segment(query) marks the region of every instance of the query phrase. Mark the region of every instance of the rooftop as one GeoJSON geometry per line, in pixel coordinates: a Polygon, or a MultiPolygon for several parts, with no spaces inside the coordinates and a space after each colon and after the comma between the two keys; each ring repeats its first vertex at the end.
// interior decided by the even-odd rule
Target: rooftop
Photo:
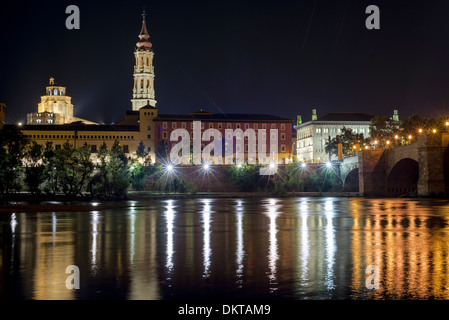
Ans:
{"type": "Polygon", "coordinates": [[[370,114],[363,113],[349,112],[331,112],[333,113],[328,113],[322,116],[318,117],[317,121],[370,121],[374,116],[370,114]]]}
{"type": "Polygon", "coordinates": [[[232,114],[210,113],[202,111],[189,114],[159,114],[155,120],[155,121],[159,121],[168,120],[166,121],[175,120],[188,120],[192,121],[196,120],[219,121],[249,121],[247,122],[256,121],[278,121],[289,122],[293,123],[293,119],[284,118],[276,116],[264,114],[232,114]]]}
{"type": "MultiPolygon", "coordinates": [[[[21,128],[22,131],[104,131],[117,132],[130,131],[135,132],[133,131],[139,132],[139,126],[129,125],[93,125],[85,124],[73,123],[71,124],[65,124],[61,125],[55,124],[45,125],[47,124],[39,125],[23,125],[21,128]]],[[[16,126],[14,125],[8,125],[11,126],[16,126]]]]}

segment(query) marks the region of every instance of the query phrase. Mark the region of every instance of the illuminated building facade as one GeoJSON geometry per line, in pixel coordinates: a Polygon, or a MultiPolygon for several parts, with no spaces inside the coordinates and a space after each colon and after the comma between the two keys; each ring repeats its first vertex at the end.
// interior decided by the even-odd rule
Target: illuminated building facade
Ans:
{"type": "Polygon", "coordinates": [[[41,96],[41,101],[38,105],[38,111],[34,113],[29,113],[27,116],[27,124],[66,124],[80,121],[86,124],[95,124],[94,122],[75,117],[74,116],[74,107],[71,101],[71,97],[66,95],[66,87],[55,84],[54,78],[50,78],[49,82],[49,86],[46,86],[45,95],[41,96]]]}
{"type": "MultiPolygon", "coordinates": [[[[362,134],[366,138],[370,136],[370,127],[372,115],[361,113],[329,113],[320,117],[317,116],[316,109],[313,109],[311,121],[304,123],[297,123],[296,129],[297,133],[296,148],[296,155],[299,161],[315,163],[322,163],[329,160],[329,154],[325,152],[325,148],[330,140],[341,134],[343,128],[350,129],[356,134],[362,134]]],[[[332,160],[338,159],[334,154],[332,160]]]]}

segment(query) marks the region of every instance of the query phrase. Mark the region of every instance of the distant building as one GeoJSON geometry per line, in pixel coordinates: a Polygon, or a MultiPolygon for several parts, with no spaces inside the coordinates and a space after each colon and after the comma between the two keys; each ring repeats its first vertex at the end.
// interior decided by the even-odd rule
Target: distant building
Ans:
{"type": "MultiPolygon", "coordinates": [[[[311,120],[302,124],[301,117],[298,117],[296,128],[297,133],[296,148],[296,155],[299,161],[315,163],[321,163],[329,160],[329,154],[325,153],[325,148],[330,139],[334,138],[341,133],[342,128],[352,129],[353,133],[362,134],[365,138],[370,136],[370,120],[374,115],[362,113],[342,113],[334,112],[318,117],[315,109],[313,109],[311,120]]],[[[337,157],[333,155],[332,160],[335,160],[337,157]]],[[[397,110],[394,114],[397,115],[397,110]]]]}
{"type": "Polygon", "coordinates": [[[49,82],[49,86],[46,86],[45,95],[41,96],[41,101],[38,105],[38,111],[34,113],[29,113],[27,116],[27,124],[38,124],[36,125],[44,124],[48,125],[59,124],[66,124],[80,121],[86,124],[96,124],[94,122],[74,117],[74,107],[71,101],[71,97],[66,95],[66,87],[55,85],[54,78],[50,78],[49,82]]]}

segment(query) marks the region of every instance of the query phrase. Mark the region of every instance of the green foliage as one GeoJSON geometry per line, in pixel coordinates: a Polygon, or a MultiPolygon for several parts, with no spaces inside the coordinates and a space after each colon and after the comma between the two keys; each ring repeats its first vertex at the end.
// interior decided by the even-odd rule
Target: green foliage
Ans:
{"type": "Polygon", "coordinates": [[[129,169],[127,165],[127,159],[123,152],[121,147],[116,140],[109,153],[104,142],[100,148],[98,154],[98,160],[97,167],[93,176],[93,177],[89,183],[89,189],[92,195],[98,196],[102,198],[108,199],[112,198],[117,199],[121,199],[126,197],[128,188],[130,184],[129,175],[129,169]]]}
{"type": "Polygon", "coordinates": [[[326,192],[330,191],[334,187],[340,185],[339,180],[334,171],[323,168],[321,172],[314,171],[310,174],[305,177],[304,187],[304,191],[309,192],[326,192]]]}
{"type": "Polygon", "coordinates": [[[383,115],[378,115],[371,118],[370,131],[371,139],[377,141],[378,143],[376,147],[381,148],[386,148],[387,146],[386,141],[393,141],[394,137],[398,130],[394,121],[387,116],[383,115]]]}
{"type": "Polygon", "coordinates": [[[232,181],[239,187],[240,191],[244,192],[248,192],[259,191],[264,182],[267,183],[266,176],[260,176],[259,171],[260,165],[247,165],[245,162],[240,168],[237,166],[232,166],[228,169],[228,173],[232,181]]]}
{"type": "Polygon", "coordinates": [[[167,162],[168,158],[168,146],[165,140],[161,140],[155,152],[156,153],[156,157],[159,162],[163,162],[163,163],[167,162]]]}
{"type": "Polygon", "coordinates": [[[24,159],[25,179],[24,179],[29,191],[33,194],[40,194],[41,192],[40,186],[45,180],[44,171],[45,173],[45,167],[42,161],[44,151],[44,147],[34,141],[29,145],[27,146],[24,159]]]}
{"type": "Polygon", "coordinates": [[[343,155],[350,155],[354,153],[353,146],[357,144],[361,146],[368,143],[368,139],[365,139],[363,134],[359,133],[360,134],[353,133],[353,130],[349,128],[343,127],[340,134],[329,142],[327,144],[325,147],[325,153],[333,155],[338,156],[338,144],[341,143],[342,145],[342,149],[343,155]]]}
{"type": "Polygon", "coordinates": [[[23,171],[22,160],[25,154],[25,150],[29,142],[16,126],[5,126],[0,132],[0,193],[6,195],[10,194],[12,192],[18,192],[22,189],[21,179],[23,171]]]}

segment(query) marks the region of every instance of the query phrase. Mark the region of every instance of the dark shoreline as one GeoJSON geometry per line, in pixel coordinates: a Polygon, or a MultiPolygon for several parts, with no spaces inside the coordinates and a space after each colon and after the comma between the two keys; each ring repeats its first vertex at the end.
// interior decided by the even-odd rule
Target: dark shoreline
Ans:
{"type": "MultiPolygon", "coordinates": [[[[184,199],[207,198],[221,199],[228,198],[286,198],[309,197],[330,197],[353,198],[372,198],[363,196],[355,192],[290,192],[281,195],[259,192],[201,192],[194,195],[189,194],[169,193],[140,192],[130,191],[125,199],[95,199],[88,196],[84,196],[68,198],[63,196],[37,196],[29,194],[16,194],[0,200],[0,213],[29,212],[80,212],[97,211],[120,208],[126,208],[130,206],[129,201],[138,201],[168,199],[184,199]]],[[[417,199],[421,197],[408,197],[411,199],[417,199]]]]}

